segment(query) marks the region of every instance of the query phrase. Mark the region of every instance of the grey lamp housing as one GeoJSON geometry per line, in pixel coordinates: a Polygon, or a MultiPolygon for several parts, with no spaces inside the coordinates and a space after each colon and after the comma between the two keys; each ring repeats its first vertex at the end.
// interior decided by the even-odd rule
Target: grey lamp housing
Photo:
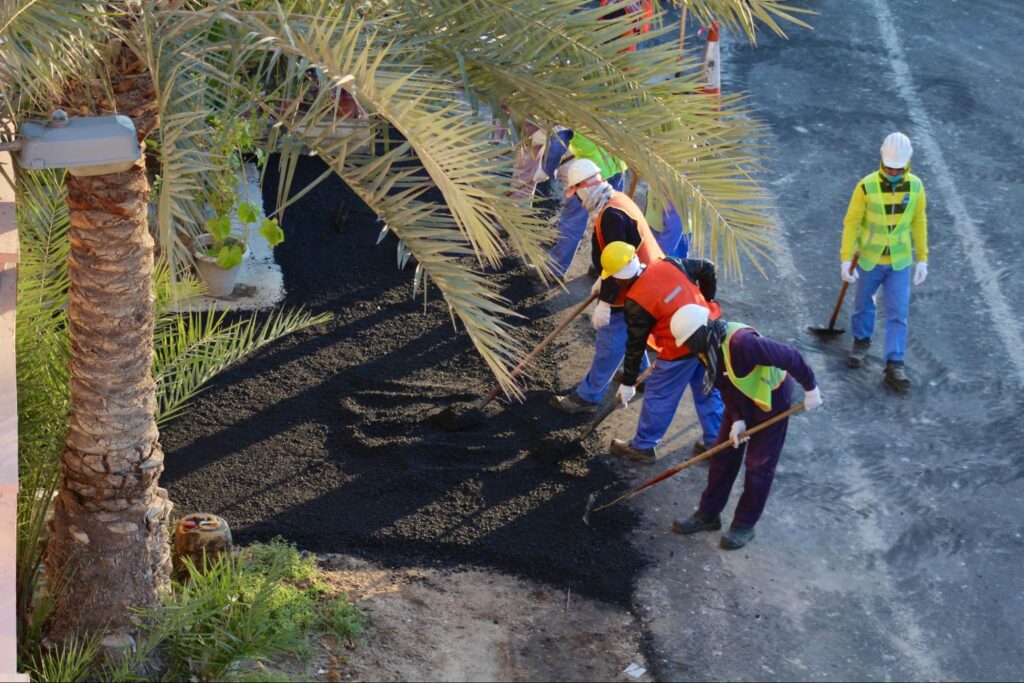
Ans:
{"type": "Polygon", "coordinates": [[[21,165],[28,169],[65,168],[75,176],[89,176],[126,171],[141,157],[141,149],[134,124],[129,117],[121,115],[69,118],[63,110],[56,110],[48,122],[26,122],[19,129],[19,140],[21,147],[18,157],[21,165]]]}

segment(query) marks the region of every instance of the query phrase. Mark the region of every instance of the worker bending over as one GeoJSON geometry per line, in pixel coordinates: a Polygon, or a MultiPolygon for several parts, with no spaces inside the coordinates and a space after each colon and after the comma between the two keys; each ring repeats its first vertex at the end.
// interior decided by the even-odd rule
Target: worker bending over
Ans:
{"type": "Polygon", "coordinates": [[[622,309],[629,285],[643,266],[664,256],[640,210],[628,196],[614,189],[602,179],[599,169],[590,160],[574,160],[566,173],[567,194],[577,194],[593,222],[592,251],[596,267],[602,270],[593,290],[600,294],[592,316],[593,325],[596,331],[595,354],[589,371],[576,390],[566,395],[551,397],[550,406],[567,413],[594,412],[622,361],[625,352],[627,331],[622,309]]]}
{"type": "Polygon", "coordinates": [[[913,257],[916,252],[917,263],[913,273],[913,285],[920,285],[926,280],[928,251],[927,238],[926,195],[921,180],[910,172],[911,143],[907,135],[897,132],[889,135],[882,144],[880,168],[862,179],[855,188],[845,216],[841,247],[841,276],[844,281],[857,284],[851,326],[853,345],[848,360],[848,367],[860,368],[870,347],[876,314],[875,295],[880,286],[883,290],[886,321],[884,356],[886,363],[884,378],[885,384],[904,394],[912,384],[904,371],[904,357],[907,335],[913,257]],[[855,253],[860,253],[855,270],[850,266],[855,253]]]}
{"type": "Polygon", "coordinates": [[[733,446],[711,457],[707,483],[697,511],[688,518],[674,520],[672,530],[678,534],[721,529],[720,515],[726,504],[743,460],[746,466],[744,485],[729,532],[721,538],[722,549],[739,549],[754,537],[754,528],[764,509],[788,428],[788,417],[745,439],[742,448],[739,434],[790,408],[795,378],[805,390],[804,405],[809,412],[823,403],[813,372],[798,351],[792,347],[760,336],[753,328],[742,324],[709,319],[707,307],[688,304],[673,316],[671,328],[678,344],[686,344],[692,352],[699,354],[708,372],[704,391],[710,391],[712,384],[720,390],[726,407],[717,444],[731,440],[733,446]]]}
{"type": "Polygon", "coordinates": [[[714,299],[717,287],[715,265],[707,259],[666,259],[654,261],[630,283],[623,308],[627,332],[626,351],[618,400],[625,406],[634,395],[636,380],[646,358],[646,349],[649,343],[658,353],[656,366],[647,381],[636,433],[631,441],[612,439],[610,453],[648,464],[654,463],[657,457],[656,448],[665,435],[687,386],[691,386],[697,414],[703,430],[704,440],[695,445],[695,450],[701,450],[717,436],[722,418],[722,404],[718,391],[702,392],[704,368],[698,359],[685,344],[677,344],[670,330],[670,322],[676,311],[687,305],[697,305],[708,310],[709,316],[716,319],[722,314],[714,299]]]}

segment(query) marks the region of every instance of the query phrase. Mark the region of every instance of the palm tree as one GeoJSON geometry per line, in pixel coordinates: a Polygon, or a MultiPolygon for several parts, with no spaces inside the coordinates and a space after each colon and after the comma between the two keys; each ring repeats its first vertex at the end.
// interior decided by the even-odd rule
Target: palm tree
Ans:
{"type": "MultiPolygon", "coordinates": [[[[435,284],[506,391],[517,391],[507,372],[522,354],[506,320],[512,313],[482,272],[512,253],[544,268],[545,221],[506,193],[510,173],[508,149],[491,141],[491,114],[521,129],[528,117],[544,125],[565,124],[583,131],[618,155],[678,206],[686,206],[697,229],[697,242],[735,268],[741,253],[765,254],[770,225],[764,197],[749,173],[757,165],[759,129],[731,97],[714,102],[693,93],[700,84],[692,63],[682,69],[673,44],[626,53],[628,19],[606,21],[579,0],[378,0],[374,2],[133,0],[85,3],[68,0],[10,0],[0,6],[0,69],[7,117],[17,122],[62,105],[73,115],[119,112],[133,117],[141,140],[154,139],[160,149],[159,235],[166,254],[183,259],[182,243],[202,229],[203,211],[197,192],[209,180],[210,115],[251,117],[272,123],[266,143],[288,166],[300,148],[312,149],[372,208],[418,262],[414,285],[435,284]],[[337,93],[351,92],[370,115],[362,125],[339,121],[337,93]],[[318,90],[306,75],[311,68],[321,76],[318,90]],[[425,195],[437,188],[445,201],[433,202],[425,195]]],[[[157,482],[162,469],[151,367],[153,327],[151,288],[154,247],[145,223],[149,186],[141,163],[122,173],[67,180],[67,202],[71,213],[70,250],[71,408],[56,515],[46,559],[48,578],[63,582],[49,628],[53,639],[107,628],[118,643],[133,629],[129,608],[151,605],[167,582],[167,498],[157,482]]],[[[782,0],[687,0],[690,10],[722,19],[753,34],[756,17],[778,31],[774,18],[793,19],[782,0]]],[[[657,17],[650,39],[674,32],[657,17]]],[[[287,181],[280,189],[282,211],[290,199],[287,181]]]]}

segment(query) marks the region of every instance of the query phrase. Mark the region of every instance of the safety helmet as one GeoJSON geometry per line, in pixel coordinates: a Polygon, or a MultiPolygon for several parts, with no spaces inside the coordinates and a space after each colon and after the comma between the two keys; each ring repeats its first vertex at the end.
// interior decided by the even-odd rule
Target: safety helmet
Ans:
{"type": "Polygon", "coordinates": [[[628,243],[620,241],[616,241],[608,244],[601,252],[600,261],[602,267],[601,280],[615,276],[621,271],[629,266],[632,260],[636,258],[636,248],[632,245],[628,243]]]}
{"type": "Polygon", "coordinates": [[[910,161],[913,151],[910,139],[904,134],[900,132],[894,132],[886,137],[881,147],[881,156],[883,164],[890,168],[905,168],[910,161]]]}
{"type": "Polygon", "coordinates": [[[565,175],[565,194],[566,198],[571,197],[575,192],[578,185],[590,179],[595,176],[597,181],[601,180],[599,168],[591,159],[572,159],[567,164],[565,175]]]}
{"type": "Polygon", "coordinates": [[[683,346],[687,340],[701,327],[707,323],[709,318],[709,308],[696,304],[686,304],[676,311],[670,319],[670,330],[675,340],[677,346],[683,346]]]}

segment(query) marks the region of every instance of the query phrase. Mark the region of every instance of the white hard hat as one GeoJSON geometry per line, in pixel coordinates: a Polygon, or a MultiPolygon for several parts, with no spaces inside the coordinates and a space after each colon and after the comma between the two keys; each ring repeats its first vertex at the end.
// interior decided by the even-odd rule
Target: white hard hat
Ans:
{"type": "Polygon", "coordinates": [[[895,132],[886,137],[881,147],[881,155],[883,164],[890,168],[905,168],[910,161],[913,151],[910,139],[904,134],[900,132],[895,132]]]}
{"type": "Polygon", "coordinates": [[[699,328],[707,323],[709,318],[709,308],[696,304],[687,304],[678,309],[672,316],[670,322],[670,330],[678,346],[682,346],[699,328]]]}
{"type": "Polygon", "coordinates": [[[594,162],[589,159],[574,159],[567,163],[565,174],[566,197],[571,196],[575,191],[575,186],[591,178],[596,175],[600,180],[600,169],[594,162]]]}

